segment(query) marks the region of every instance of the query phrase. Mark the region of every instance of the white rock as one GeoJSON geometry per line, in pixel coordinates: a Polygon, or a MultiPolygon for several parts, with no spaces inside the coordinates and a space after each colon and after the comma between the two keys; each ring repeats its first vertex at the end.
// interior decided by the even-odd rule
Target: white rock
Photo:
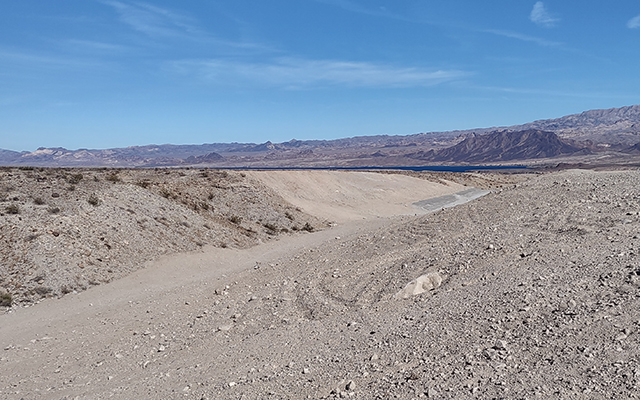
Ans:
{"type": "Polygon", "coordinates": [[[441,284],[443,280],[440,274],[436,272],[432,272],[425,274],[410,282],[400,291],[395,295],[396,298],[401,299],[406,299],[419,294],[438,288],[441,284]]]}

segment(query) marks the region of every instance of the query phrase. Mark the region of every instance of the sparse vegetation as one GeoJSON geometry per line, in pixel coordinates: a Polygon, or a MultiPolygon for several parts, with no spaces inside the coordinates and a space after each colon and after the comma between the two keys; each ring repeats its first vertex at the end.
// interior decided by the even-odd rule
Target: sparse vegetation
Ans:
{"type": "Polygon", "coordinates": [[[178,197],[174,195],[171,191],[166,188],[162,188],[160,191],[160,195],[165,198],[169,199],[170,198],[174,198],[178,197]]]}
{"type": "Polygon", "coordinates": [[[51,214],[56,214],[60,213],[61,209],[58,207],[52,207],[54,206],[50,207],[46,210],[51,214]]]}
{"type": "Polygon", "coordinates": [[[117,183],[121,181],[120,177],[117,174],[117,172],[116,172],[109,174],[105,179],[113,183],[117,183]]]}
{"type": "Polygon", "coordinates": [[[97,206],[101,204],[101,200],[95,194],[91,194],[87,200],[88,203],[94,206],[97,206]]]}
{"type": "Polygon", "coordinates": [[[306,222],[302,229],[303,230],[308,232],[312,232],[314,231],[314,227],[308,222],[306,222]]]}
{"type": "Polygon", "coordinates": [[[151,182],[147,180],[140,180],[135,182],[135,184],[138,186],[146,189],[147,188],[150,186],[151,182]]]}
{"type": "Polygon", "coordinates": [[[34,290],[36,293],[42,296],[45,296],[52,292],[53,290],[52,288],[44,286],[39,286],[34,289],[34,290]]]}
{"type": "Polygon", "coordinates": [[[12,294],[4,292],[6,293],[0,293],[0,306],[5,307],[10,307],[12,304],[13,299],[12,298],[12,294]]]}
{"type": "Polygon", "coordinates": [[[44,205],[45,203],[44,199],[41,197],[37,197],[33,199],[34,204],[39,205],[44,205]]]}
{"type": "Polygon", "coordinates": [[[8,214],[19,214],[20,212],[19,206],[15,204],[11,204],[5,208],[5,212],[8,214]]]}
{"type": "Polygon", "coordinates": [[[272,232],[276,232],[278,229],[276,225],[266,222],[268,223],[263,223],[263,226],[267,229],[272,232]]]}
{"type": "Polygon", "coordinates": [[[83,174],[79,173],[75,174],[70,175],[67,179],[67,182],[72,185],[76,185],[80,183],[80,182],[83,178],[83,174]]]}
{"type": "Polygon", "coordinates": [[[231,222],[235,224],[241,224],[241,223],[243,219],[241,216],[233,215],[228,218],[230,222],[231,222]]]}

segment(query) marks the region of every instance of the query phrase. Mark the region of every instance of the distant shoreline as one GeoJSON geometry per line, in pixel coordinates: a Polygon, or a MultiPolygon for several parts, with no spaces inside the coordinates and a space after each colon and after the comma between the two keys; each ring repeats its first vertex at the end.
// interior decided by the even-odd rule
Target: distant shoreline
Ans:
{"type": "Polygon", "coordinates": [[[211,169],[245,170],[391,170],[414,171],[456,172],[466,172],[484,170],[520,170],[529,169],[530,167],[522,165],[504,166],[480,166],[476,165],[464,166],[452,166],[435,165],[431,166],[394,166],[384,167],[376,166],[354,167],[215,167],[211,169]]]}

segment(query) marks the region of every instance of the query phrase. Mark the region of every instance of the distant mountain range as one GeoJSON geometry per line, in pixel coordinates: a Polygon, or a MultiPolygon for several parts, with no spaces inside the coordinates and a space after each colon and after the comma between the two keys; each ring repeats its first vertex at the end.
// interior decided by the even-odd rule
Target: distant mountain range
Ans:
{"type": "Polygon", "coordinates": [[[40,148],[32,152],[19,152],[0,149],[0,165],[10,166],[73,167],[176,167],[180,166],[221,167],[330,167],[397,166],[436,164],[524,163],[545,160],[551,163],[568,159],[595,160],[635,160],[640,154],[640,105],[602,110],[593,110],[556,119],[542,120],[516,126],[458,131],[422,133],[402,136],[377,135],[331,140],[293,140],[281,143],[219,143],[196,145],[153,145],[97,150],[84,149],[72,150],[61,148],[40,148]]]}

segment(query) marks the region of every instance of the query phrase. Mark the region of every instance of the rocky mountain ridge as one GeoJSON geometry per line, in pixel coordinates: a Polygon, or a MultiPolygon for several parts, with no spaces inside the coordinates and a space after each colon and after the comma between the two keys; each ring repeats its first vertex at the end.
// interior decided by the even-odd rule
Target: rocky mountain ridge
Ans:
{"type": "Polygon", "coordinates": [[[423,162],[468,163],[519,161],[564,157],[584,156],[596,152],[605,154],[605,158],[630,158],[637,153],[637,145],[640,141],[640,104],[627,107],[588,111],[555,119],[541,120],[522,125],[497,128],[485,128],[461,131],[435,132],[393,136],[387,135],[363,136],[332,140],[293,140],[280,143],[216,143],[197,145],[151,145],[109,149],[87,149],[69,150],[62,148],[40,148],[32,152],[0,150],[0,165],[14,166],[69,167],[177,167],[196,166],[229,168],[242,167],[332,167],[399,166],[415,165],[417,159],[423,162]],[[554,133],[557,138],[539,136],[535,141],[531,136],[533,131],[554,133]],[[524,148],[507,150],[524,136],[530,139],[518,145],[524,148]],[[469,146],[473,147],[473,152],[463,150],[469,146]]]}

